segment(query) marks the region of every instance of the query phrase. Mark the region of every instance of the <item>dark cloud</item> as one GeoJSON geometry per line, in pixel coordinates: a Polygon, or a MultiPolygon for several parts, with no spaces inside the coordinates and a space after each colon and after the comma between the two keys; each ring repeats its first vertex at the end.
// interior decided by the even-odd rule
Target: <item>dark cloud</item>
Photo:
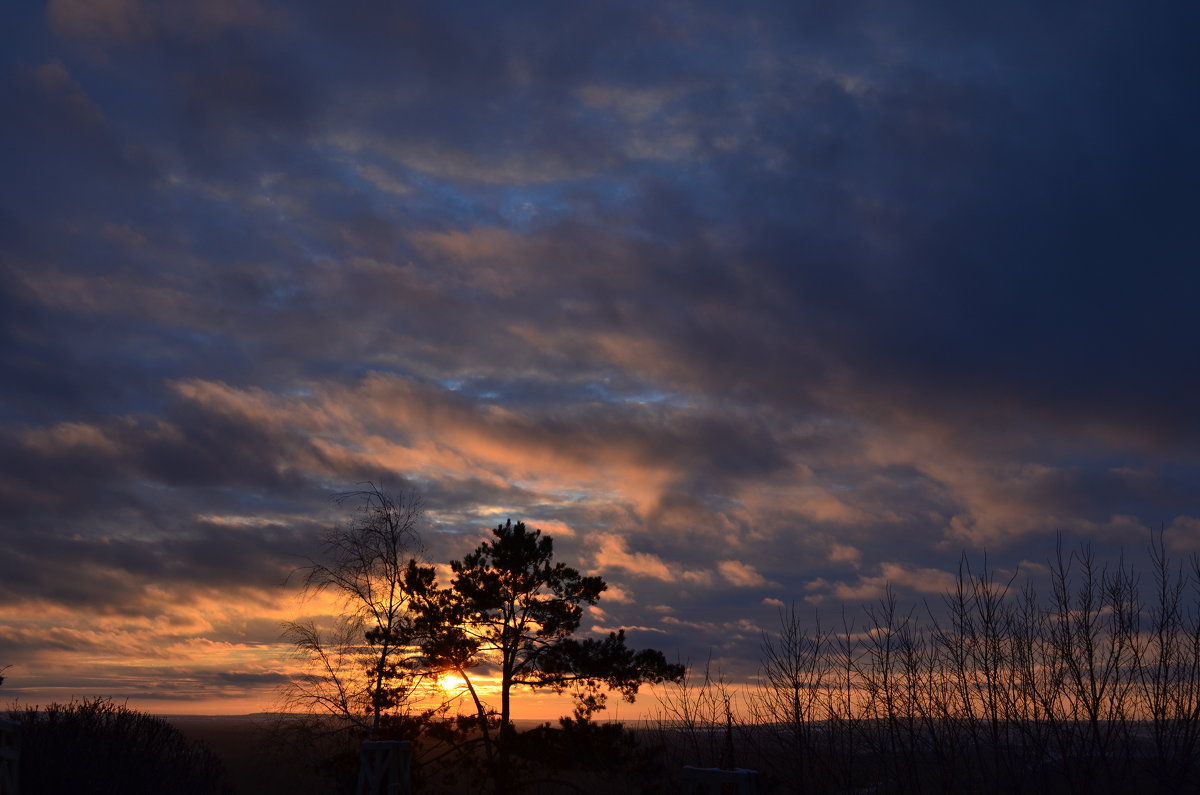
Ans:
{"type": "MultiPolygon", "coordinates": [[[[14,612],[31,603],[123,620],[180,621],[182,642],[274,642],[263,614],[193,626],[187,607],[236,587],[251,611],[339,513],[327,497],[368,480],[422,493],[429,514],[426,554],[438,561],[460,555],[503,518],[535,518],[560,533],[560,550],[624,592],[597,620],[699,660],[704,644],[745,668],[776,601],[869,597],[890,577],[911,594],[954,567],[961,549],[985,547],[1011,567],[1060,532],[1113,548],[1141,543],[1151,527],[1189,528],[1199,514],[1197,442],[1196,211],[1196,10],[1106,2],[1078,6],[759,2],[732,10],[699,3],[641,9],[600,3],[522,5],[118,2],[56,1],[11,13],[0,74],[0,159],[0,529],[3,600],[14,612]]],[[[57,617],[10,652],[102,642],[57,617]]],[[[277,669],[238,664],[237,681],[189,680],[198,689],[269,684],[277,669]]]]}
{"type": "Polygon", "coordinates": [[[219,682],[237,685],[264,685],[279,686],[291,681],[292,677],[285,673],[271,672],[221,672],[216,675],[219,682]]]}
{"type": "Polygon", "coordinates": [[[73,608],[133,615],[158,615],[172,603],[182,604],[202,593],[221,593],[232,599],[245,589],[281,590],[290,573],[306,562],[305,553],[315,553],[316,528],[243,527],[233,528],[199,522],[195,528],[156,539],[53,537],[44,532],[9,538],[0,597],[8,604],[33,604],[42,599],[73,608]],[[171,602],[163,602],[162,592],[172,593],[171,602]]]}

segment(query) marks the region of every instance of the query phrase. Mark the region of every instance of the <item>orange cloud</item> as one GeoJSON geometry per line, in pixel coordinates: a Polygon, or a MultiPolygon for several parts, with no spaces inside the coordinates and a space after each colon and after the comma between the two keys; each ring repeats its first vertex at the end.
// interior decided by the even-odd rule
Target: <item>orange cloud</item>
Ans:
{"type": "Polygon", "coordinates": [[[718,563],[718,570],[728,583],[738,587],[760,587],[772,584],[751,565],[734,560],[726,560],[718,563]]]}
{"type": "Polygon", "coordinates": [[[831,547],[828,558],[831,562],[840,563],[849,563],[857,566],[861,559],[862,554],[859,549],[851,545],[835,543],[831,547]]]}
{"type": "Polygon", "coordinates": [[[650,553],[640,553],[630,552],[625,537],[610,533],[593,535],[589,540],[595,548],[594,553],[598,571],[609,570],[620,570],[638,576],[670,582],[676,580],[679,575],[671,570],[660,558],[650,553]]]}
{"type": "Polygon", "coordinates": [[[804,585],[809,594],[805,600],[816,604],[830,597],[846,601],[866,601],[878,599],[884,596],[888,585],[899,586],[923,594],[939,595],[952,591],[957,577],[949,572],[934,568],[918,567],[892,562],[885,562],[880,565],[880,574],[876,576],[860,576],[853,582],[833,581],[823,578],[816,579],[804,585]]]}

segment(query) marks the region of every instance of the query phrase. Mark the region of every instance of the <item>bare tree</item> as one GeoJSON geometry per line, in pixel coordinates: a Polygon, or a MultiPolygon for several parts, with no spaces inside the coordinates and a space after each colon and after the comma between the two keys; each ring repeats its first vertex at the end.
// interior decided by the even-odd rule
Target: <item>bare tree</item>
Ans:
{"type": "Polygon", "coordinates": [[[342,612],[332,627],[322,627],[310,619],[286,623],[284,634],[310,665],[308,673],[291,681],[284,698],[291,705],[328,713],[378,737],[383,717],[390,711],[402,711],[419,686],[423,671],[413,640],[412,599],[423,571],[412,558],[420,543],[416,525],[423,511],[418,498],[402,493],[393,495],[370,483],[367,488],[337,496],[338,504],[353,503],[357,506],[350,521],[332,527],[322,540],[321,558],[297,570],[307,595],[329,592],[340,600],[342,612]]]}
{"type": "Polygon", "coordinates": [[[976,792],[993,795],[1030,792],[1112,793],[1132,791],[1170,793],[1200,791],[1200,556],[1182,564],[1170,561],[1161,535],[1151,538],[1151,589],[1148,593],[1134,566],[1122,558],[1103,566],[1087,544],[1068,554],[1060,544],[1048,567],[1049,594],[1040,595],[1031,578],[1015,588],[1017,573],[1002,578],[986,564],[974,571],[965,556],[939,608],[926,606],[925,616],[900,608],[890,587],[878,604],[864,606],[861,632],[846,618],[841,632],[807,631],[791,611],[782,613],[780,629],[764,637],[762,675],[752,696],[758,726],[750,734],[781,742],[762,762],[784,792],[871,791],[886,793],[976,792]]]}

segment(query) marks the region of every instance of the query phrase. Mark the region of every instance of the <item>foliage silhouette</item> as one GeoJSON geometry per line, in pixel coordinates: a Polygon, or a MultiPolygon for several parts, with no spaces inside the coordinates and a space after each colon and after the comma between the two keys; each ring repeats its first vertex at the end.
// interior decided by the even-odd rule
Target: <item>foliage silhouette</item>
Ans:
{"type": "Polygon", "coordinates": [[[166,721],[101,698],[13,710],[9,716],[22,724],[20,770],[22,791],[44,795],[156,795],[220,795],[229,791],[221,761],[210,749],[191,742],[166,721]]]}
{"type": "Polygon", "coordinates": [[[644,793],[656,795],[670,788],[662,744],[642,742],[635,732],[618,723],[600,723],[563,716],[555,729],[549,723],[513,736],[513,754],[517,764],[523,765],[525,777],[532,783],[559,786],[558,791],[563,791],[563,782],[576,782],[577,791],[592,793],[608,792],[629,795],[644,793]]]}
{"type": "Polygon", "coordinates": [[[601,578],[581,575],[578,570],[554,560],[552,538],[511,519],[493,530],[493,537],[460,560],[450,562],[454,577],[449,587],[440,588],[430,581],[430,588],[419,600],[422,612],[418,623],[425,638],[422,647],[430,665],[462,676],[475,705],[477,722],[497,792],[506,790],[514,776],[510,760],[514,733],[511,720],[511,700],[513,687],[572,692],[576,702],[575,719],[582,721],[605,706],[606,689],[615,690],[632,702],[642,684],[677,680],[683,676],[683,666],[667,663],[660,651],[628,649],[623,632],[612,633],[605,638],[579,640],[572,637],[580,625],[584,606],[595,604],[607,586],[601,578]],[[472,680],[475,668],[486,667],[500,674],[500,708],[498,714],[486,706],[472,680]],[[498,721],[498,737],[492,738],[493,720],[498,721]]]}
{"type": "Polygon", "coordinates": [[[417,776],[461,781],[473,778],[471,762],[482,762],[475,770],[499,792],[513,787],[517,770],[511,715],[513,687],[572,692],[577,703],[567,742],[590,735],[618,745],[607,730],[591,729],[587,718],[605,706],[608,689],[633,702],[642,684],[675,680],[683,675],[683,666],[668,664],[659,651],[629,649],[622,631],[600,638],[575,639],[586,605],[596,604],[607,584],[555,560],[552,539],[520,522],[508,522],[493,530],[493,538],[450,566],[453,580],[444,588],[437,581],[435,568],[415,561],[420,503],[412,497],[394,497],[372,485],[339,498],[359,503],[353,521],[330,530],[324,540],[322,559],[300,569],[307,593],[332,592],[345,610],[337,627],[319,627],[311,620],[285,624],[285,635],[310,664],[309,674],[294,679],[284,694],[287,705],[332,716],[334,722],[289,723],[293,732],[318,737],[323,730],[350,729],[360,737],[410,739],[417,743],[417,776]],[[447,717],[452,699],[430,700],[432,679],[453,672],[463,679],[475,714],[447,717]],[[476,683],[480,670],[500,675],[499,709],[485,703],[476,683]]]}

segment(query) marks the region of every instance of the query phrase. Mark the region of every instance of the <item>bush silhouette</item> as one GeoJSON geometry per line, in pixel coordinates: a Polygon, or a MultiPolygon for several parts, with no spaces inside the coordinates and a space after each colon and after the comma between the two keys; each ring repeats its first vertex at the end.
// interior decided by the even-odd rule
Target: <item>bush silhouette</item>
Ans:
{"type": "Polygon", "coordinates": [[[192,742],[165,720],[141,713],[105,698],[13,710],[8,717],[22,724],[20,771],[22,791],[42,795],[213,795],[229,792],[220,760],[210,749],[192,742]]]}

